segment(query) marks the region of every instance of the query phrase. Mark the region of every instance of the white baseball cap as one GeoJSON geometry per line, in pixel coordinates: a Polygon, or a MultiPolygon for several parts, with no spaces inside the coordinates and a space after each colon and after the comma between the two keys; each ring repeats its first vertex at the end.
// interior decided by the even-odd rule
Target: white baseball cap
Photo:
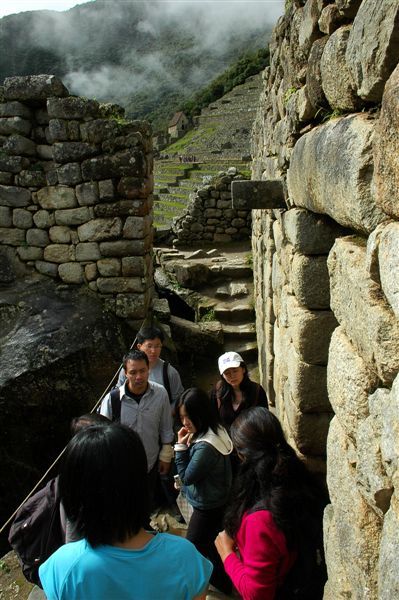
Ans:
{"type": "Polygon", "coordinates": [[[220,356],[218,360],[218,365],[221,376],[228,368],[235,368],[240,366],[240,364],[244,362],[242,358],[238,353],[234,352],[227,352],[220,356]]]}

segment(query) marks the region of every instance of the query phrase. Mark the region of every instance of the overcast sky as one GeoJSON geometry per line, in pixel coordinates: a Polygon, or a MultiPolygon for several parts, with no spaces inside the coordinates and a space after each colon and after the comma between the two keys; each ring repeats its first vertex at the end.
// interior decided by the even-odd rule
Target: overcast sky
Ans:
{"type": "MultiPolygon", "coordinates": [[[[0,18],[6,15],[27,11],[47,9],[51,10],[62,11],[66,10],[78,4],[81,4],[91,0],[0,0],[0,18]]],[[[203,3],[224,2],[234,4],[238,0],[173,0],[176,2],[199,2],[203,3]]],[[[282,0],[248,0],[252,3],[267,4],[277,6],[282,5],[282,0]]],[[[127,2],[146,2],[146,0],[121,0],[127,2]]],[[[114,2],[114,0],[102,0],[105,1],[114,2]]]]}
{"type": "Polygon", "coordinates": [[[66,10],[78,4],[81,4],[89,0],[0,0],[0,17],[11,14],[27,11],[46,9],[61,11],[66,10]]]}

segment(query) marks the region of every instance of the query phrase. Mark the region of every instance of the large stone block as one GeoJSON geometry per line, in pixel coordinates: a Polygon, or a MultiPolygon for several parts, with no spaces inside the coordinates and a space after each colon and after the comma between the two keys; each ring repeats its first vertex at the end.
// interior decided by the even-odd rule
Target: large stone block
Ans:
{"type": "Polygon", "coordinates": [[[377,375],[358,354],[343,331],[342,327],[338,327],[332,335],[330,344],[329,359],[327,369],[327,383],[329,399],[339,421],[347,436],[355,443],[359,424],[369,415],[368,396],[375,391],[379,381],[377,375]]]}
{"type": "Polygon", "coordinates": [[[146,316],[149,300],[145,294],[118,294],[116,298],[116,306],[115,311],[116,315],[123,318],[138,319],[142,319],[146,316]]]}
{"type": "Polygon", "coordinates": [[[25,209],[21,208],[17,208],[13,210],[13,225],[18,228],[24,229],[28,229],[32,227],[33,223],[32,214],[31,212],[25,209]]]}
{"type": "Polygon", "coordinates": [[[55,224],[55,220],[54,213],[51,213],[46,210],[39,210],[33,214],[33,218],[34,224],[35,222],[36,227],[40,228],[45,229],[49,228],[55,224]]]}
{"type": "Polygon", "coordinates": [[[26,119],[31,119],[32,115],[32,111],[29,107],[22,103],[17,101],[11,101],[9,102],[0,103],[0,117],[18,117],[26,119]]]}
{"type": "Polygon", "coordinates": [[[82,142],[62,142],[53,144],[53,156],[55,161],[59,163],[70,163],[80,161],[95,156],[99,151],[95,146],[82,142]]]}
{"type": "Polygon", "coordinates": [[[0,206],[0,227],[2,228],[11,227],[13,219],[12,218],[12,212],[11,208],[3,206],[0,206]]]}
{"type": "Polygon", "coordinates": [[[382,101],[380,117],[376,124],[376,131],[374,149],[374,153],[375,171],[374,178],[376,190],[376,203],[380,207],[388,214],[396,218],[399,218],[399,65],[394,71],[386,84],[382,101]]]}
{"type": "Polygon", "coordinates": [[[152,222],[152,217],[148,216],[143,217],[127,217],[123,229],[123,237],[129,239],[140,239],[146,237],[150,233],[152,222]]]}
{"type": "Polygon", "coordinates": [[[293,342],[295,349],[301,360],[312,365],[327,365],[328,357],[329,345],[332,333],[338,324],[334,315],[331,311],[311,311],[299,305],[295,297],[291,296],[289,302],[288,311],[290,328],[293,342]]]}
{"type": "Polygon", "coordinates": [[[342,559],[341,550],[338,537],[336,521],[334,517],[334,512],[333,507],[330,503],[325,509],[323,523],[323,530],[325,557],[328,574],[328,580],[324,589],[323,600],[345,600],[352,597],[351,590],[349,574],[347,571],[347,566],[342,559]]]}
{"type": "Polygon", "coordinates": [[[69,92],[60,79],[54,75],[40,74],[41,75],[19,76],[9,77],[4,80],[4,95],[7,100],[33,101],[44,100],[51,96],[62,97],[67,96],[69,92]]]}
{"type": "Polygon", "coordinates": [[[116,153],[111,156],[101,156],[85,160],[82,164],[82,176],[85,181],[100,180],[119,177],[146,177],[146,167],[144,155],[140,152],[136,152],[125,150],[116,153]]]}
{"type": "Polygon", "coordinates": [[[49,237],[52,243],[59,244],[69,244],[72,240],[71,234],[72,232],[70,228],[66,226],[52,226],[49,230],[49,237]]]}
{"type": "Polygon", "coordinates": [[[362,0],[336,0],[336,4],[338,9],[343,16],[350,19],[354,18],[361,4],[362,0]]]}
{"type": "MultiPolygon", "coordinates": [[[[354,466],[350,462],[354,450],[335,417],[330,424],[327,446],[327,479],[330,496],[334,511],[334,516],[338,545],[348,581],[351,587],[351,598],[377,598],[377,568],[382,520],[377,514],[366,502],[360,493],[356,484],[356,474],[354,466]]],[[[334,562],[329,567],[329,572],[334,569],[334,562]]]]}
{"type": "Polygon", "coordinates": [[[0,155],[0,171],[4,172],[13,173],[18,173],[22,170],[28,167],[30,163],[28,158],[21,156],[9,156],[5,155],[0,155]]]}
{"type": "Polygon", "coordinates": [[[43,209],[55,209],[74,208],[77,204],[75,193],[73,189],[65,186],[49,186],[41,189],[37,192],[37,196],[39,204],[43,209]]]}
{"type": "Polygon", "coordinates": [[[42,229],[37,229],[33,228],[28,230],[26,236],[26,240],[28,245],[32,246],[45,247],[49,242],[49,236],[47,231],[42,229]]]}
{"type": "Polygon", "coordinates": [[[35,263],[35,267],[38,272],[44,275],[49,276],[54,278],[58,276],[58,265],[51,262],[47,262],[42,260],[37,260],[35,263]]]}
{"type": "Polygon", "coordinates": [[[361,102],[356,93],[356,88],[350,71],[346,61],[345,54],[351,26],[343,26],[334,32],[330,37],[325,46],[320,64],[322,84],[323,91],[332,109],[346,111],[354,111],[360,107],[361,102]]]}
{"type": "Polygon", "coordinates": [[[3,150],[7,153],[13,156],[27,156],[31,157],[36,155],[36,144],[30,139],[26,137],[19,134],[12,134],[3,145],[3,150]]]}
{"type": "Polygon", "coordinates": [[[97,280],[97,286],[100,293],[108,294],[111,293],[137,293],[144,292],[145,288],[142,278],[138,277],[125,278],[121,277],[107,277],[103,278],[99,277],[97,280]]]}
{"type": "Polygon", "coordinates": [[[366,362],[379,376],[385,385],[391,384],[399,369],[399,323],[377,284],[370,279],[365,268],[366,252],[364,243],[360,238],[352,237],[338,239],[329,255],[328,264],[330,276],[331,307],[347,335],[361,356],[366,362]]]}
{"type": "Polygon", "coordinates": [[[58,168],[57,169],[57,177],[60,184],[71,186],[75,186],[76,184],[80,184],[82,180],[80,164],[76,163],[67,163],[58,168]]]}
{"type": "Polygon", "coordinates": [[[363,0],[354,20],[349,36],[346,52],[346,61],[356,85],[359,96],[369,102],[380,103],[385,83],[398,62],[399,32],[399,5],[397,0],[384,0],[384,2],[375,2],[375,0],[363,0]]]}
{"type": "Polygon", "coordinates": [[[24,136],[29,136],[32,126],[29,120],[18,117],[9,117],[7,118],[0,118],[0,135],[20,134],[24,136]]]}
{"type": "MultiPolygon", "coordinates": [[[[120,259],[114,258],[106,258],[97,261],[97,266],[99,274],[103,277],[119,277],[121,273],[121,263],[120,259]]],[[[126,277],[125,273],[123,273],[123,276],[126,277]]]]}
{"type": "Polygon", "coordinates": [[[326,440],[330,421],[333,415],[332,413],[302,413],[286,393],[284,399],[284,406],[290,433],[298,450],[305,455],[317,456],[321,456],[325,455],[326,449],[326,440]]]}
{"type": "Polygon", "coordinates": [[[382,517],[388,510],[393,490],[392,480],[388,477],[382,462],[381,453],[382,412],[385,407],[387,399],[389,401],[390,393],[388,389],[379,388],[369,398],[369,407],[370,415],[365,420],[361,421],[358,428],[356,444],[357,444],[357,459],[356,470],[359,486],[359,490],[365,498],[369,505],[382,517]]]}
{"type": "Polygon", "coordinates": [[[55,221],[57,225],[61,225],[72,226],[81,225],[90,221],[91,216],[89,207],[78,207],[80,208],[75,208],[59,210],[55,210],[55,221]]]}
{"type": "Polygon", "coordinates": [[[378,566],[379,581],[378,582],[378,596],[379,600],[390,600],[399,597],[399,554],[397,551],[397,545],[399,526],[399,500],[396,492],[392,498],[391,502],[391,506],[385,516],[384,521],[381,538],[380,552],[378,566]]]}
{"type": "Polygon", "coordinates": [[[88,242],[84,243],[78,243],[76,246],[76,261],[83,261],[100,260],[101,256],[98,243],[94,242],[88,242]]]}
{"type": "Polygon", "coordinates": [[[385,227],[381,228],[378,238],[378,255],[379,275],[382,289],[386,298],[397,318],[399,318],[399,265],[398,261],[399,251],[399,222],[390,223],[385,227]]]}
{"type": "Polygon", "coordinates": [[[150,264],[149,257],[137,256],[133,256],[129,257],[122,257],[122,273],[124,277],[141,276],[145,276],[150,268],[150,264]]]}
{"type": "Polygon", "coordinates": [[[68,284],[80,284],[84,282],[84,271],[83,267],[79,263],[73,262],[65,263],[59,265],[58,269],[58,273],[61,280],[68,284]]]}
{"type": "MultiPolygon", "coordinates": [[[[49,119],[83,119],[89,117],[95,117],[98,113],[99,105],[97,101],[80,97],[75,97],[59,98],[49,97],[47,101],[47,108],[49,119]]],[[[58,94],[52,94],[52,96],[56,96],[58,94]]]]}
{"type": "Polygon", "coordinates": [[[17,207],[23,207],[28,206],[31,202],[31,195],[30,191],[20,187],[14,186],[8,186],[0,185],[0,205],[5,206],[16,208],[17,207]]]}
{"type": "Polygon", "coordinates": [[[370,233],[386,216],[376,205],[372,188],[373,158],[372,152],[373,130],[373,122],[365,115],[359,114],[333,120],[312,130],[300,138],[294,148],[288,173],[288,188],[291,201],[314,212],[327,214],[343,226],[365,233],[370,233]],[[302,174],[306,164],[306,177],[302,174]]]}
{"type": "Polygon", "coordinates": [[[26,246],[22,246],[17,248],[17,253],[21,260],[26,261],[32,261],[41,260],[43,257],[43,249],[39,247],[26,246]]]}
{"type": "Polygon", "coordinates": [[[383,405],[381,409],[382,421],[381,444],[381,454],[384,468],[389,477],[393,479],[397,487],[397,482],[399,467],[399,376],[397,376],[393,384],[391,392],[388,396],[381,393],[383,405]]]}
{"type": "Polygon", "coordinates": [[[12,228],[0,228],[0,244],[4,244],[14,246],[19,246],[25,243],[25,230],[12,228]]]}
{"type": "Polygon", "coordinates": [[[318,20],[320,16],[320,11],[318,5],[318,0],[307,0],[304,6],[302,18],[298,34],[299,50],[306,56],[307,56],[311,47],[313,42],[321,35],[318,26],[318,20]]]}
{"type": "Polygon", "coordinates": [[[327,388],[327,372],[326,367],[308,364],[303,361],[295,350],[293,346],[290,347],[288,361],[288,380],[292,399],[298,409],[303,413],[310,413],[331,412],[331,406],[328,399],[327,388]]]}
{"type": "Polygon", "coordinates": [[[311,309],[328,309],[330,304],[330,290],[329,279],[326,256],[307,256],[303,254],[297,253],[293,256],[292,269],[292,278],[291,282],[294,293],[299,303],[304,306],[311,309]]]}
{"type": "Polygon", "coordinates": [[[75,259],[75,254],[74,247],[66,244],[50,244],[45,248],[44,253],[44,261],[62,264],[60,263],[67,263],[75,259]]]}
{"type": "Polygon", "coordinates": [[[336,223],[324,216],[320,216],[306,210],[294,208],[282,214],[282,224],[284,235],[293,247],[295,251],[304,254],[312,255],[327,254],[335,242],[336,237],[344,234],[344,230],[336,223]]]}
{"type": "Polygon", "coordinates": [[[94,219],[78,227],[78,234],[80,241],[99,241],[108,240],[120,236],[122,231],[122,222],[120,218],[116,217],[117,218],[105,219],[94,219]]]}
{"type": "Polygon", "coordinates": [[[149,237],[144,240],[120,240],[108,242],[100,242],[100,251],[102,256],[107,257],[122,257],[134,255],[140,256],[145,254],[149,251],[150,243],[149,237]]]}
{"type": "Polygon", "coordinates": [[[88,182],[76,186],[76,195],[79,205],[84,206],[95,205],[99,198],[98,183],[96,182],[88,182]]]}

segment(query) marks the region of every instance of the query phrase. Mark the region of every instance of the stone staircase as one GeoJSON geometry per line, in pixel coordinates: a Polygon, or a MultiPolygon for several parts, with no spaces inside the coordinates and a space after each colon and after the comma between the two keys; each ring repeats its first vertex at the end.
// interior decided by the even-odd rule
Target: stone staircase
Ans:
{"type": "MultiPolygon", "coordinates": [[[[195,310],[196,322],[205,327],[207,323],[214,330],[216,325],[222,332],[222,345],[220,352],[237,351],[246,362],[253,378],[257,379],[257,360],[258,350],[256,338],[252,272],[249,259],[251,250],[249,242],[209,249],[194,250],[159,248],[155,249],[157,263],[171,283],[171,289],[195,310]]],[[[216,364],[211,368],[208,363],[206,369],[208,376],[210,367],[213,374],[209,377],[214,380],[218,373],[214,371],[216,364]]]]}

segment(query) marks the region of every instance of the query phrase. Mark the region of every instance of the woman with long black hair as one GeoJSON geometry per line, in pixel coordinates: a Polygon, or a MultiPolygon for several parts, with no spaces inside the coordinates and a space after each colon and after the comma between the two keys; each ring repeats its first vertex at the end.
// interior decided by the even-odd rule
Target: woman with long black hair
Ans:
{"type": "Polygon", "coordinates": [[[225,518],[225,531],[218,534],[215,544],[227,573],[244,600],[266,600],[294,598],[312,600],[321,599],[325,576],[324,563],[322,559],[322,514],[324,506],[324,496],[303,463],[286,441],[279,420],[267,408],[256,407],[243,412],[234,422],[231,428],[231,437],[241,463],[225,518]]]}
{"type": "Polygon", "coordinates": [[[249,379],[248,368],[241,355],[235,352],[226,352],[218,358],[218,365],[220,374],[220,378],[211,391],[211,399],[217,407],[220,417],[222,425],[229,430],[233,422],[242,411],[254,406],[259,406],[268,407],[267,397],[265,392],[261,385],[249,379]]]}
{"type": "Polygon", "coordinates": [[[210,559],[214,567],[210,582],[222,592],[229,593],[232,587],[230,579],[226,575],[222,564],[214,545],[215,536],[222,529],[224,512],[231,485],[231,473],[230,456],[233,446],[229,436],[221,425],[216,409],[205,392],[198,388],[188,388],[180,398],[177,410],[182,426],[178,432],[178,442],[175,446],[175,459],[177,470],[181,480],[186,498],[194,509],[188,526],[187,537],[205,557],[210,559]]]}

